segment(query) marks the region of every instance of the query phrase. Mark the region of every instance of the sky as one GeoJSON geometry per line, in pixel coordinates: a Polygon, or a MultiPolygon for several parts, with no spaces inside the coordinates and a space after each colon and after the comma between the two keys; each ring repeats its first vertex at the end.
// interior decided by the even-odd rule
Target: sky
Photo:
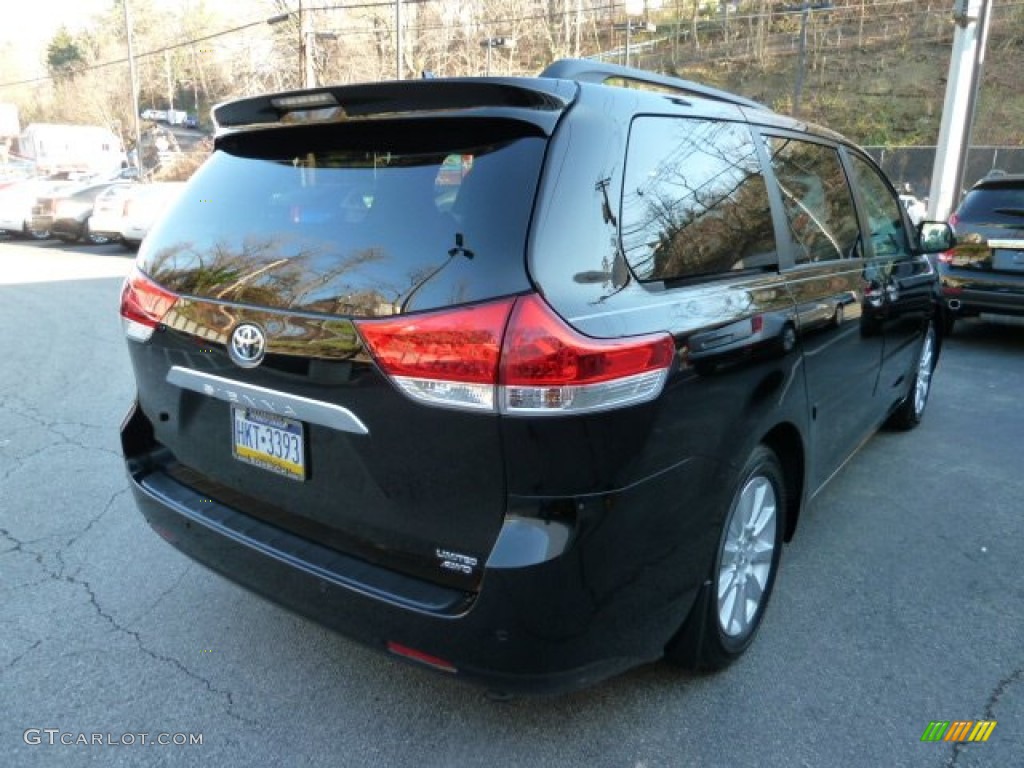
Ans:
{"type": "MultiPolygon", "coordinates": [[[[19,0],[4,0],[3,22],[0,26],[0,43],[8,42],[49,40],[63,23],[73,32],[85,25],[93,16],[111,7],[114,0],[30,0],[26,3],[19,0]]],[[[208,7],[215,8],[221,6],[247,19],[258,7],[267,5],[265,0],[206,0],[208,7]]],[[[181,7],[188,0],[154,0],[157,6],[181,7]]]]}
{"type": "Polygon", "coordinates": [[[0,28],[0,41],[16,41],[28,38],[33,41],[51,38],[63,22],[72,31],[81,27],[90,17],[104,10],[111,5],[111,0],[31,0],[31,2],[5,2],[4,23],[0,28]]]}
{"type": "MultiPolygon", "coordinates": [[[[0,83],[11,82],[46,75],[44,60],[46,46],[63,24],[73,34],[88,26],[95,17],[113,6],[115,0],[0,0],[4,7],[0,33],[0,83]]],[[[205,0],[206,5],[209,9],[229,11],[228,18],[240,19],[240,23],[260,18],[266,11],[270,0],[205,0]]],[[[198,3],[204,0],[151,0],[155,5],[178,9],[190,3],[198,3]]]]}

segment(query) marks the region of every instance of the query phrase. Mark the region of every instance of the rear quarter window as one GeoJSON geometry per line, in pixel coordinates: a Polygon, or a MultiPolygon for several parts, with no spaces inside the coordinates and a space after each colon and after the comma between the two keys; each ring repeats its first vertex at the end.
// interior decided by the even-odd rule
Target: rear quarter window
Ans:
{"type": "Polygon", "coordinates": [[[749,127],[741,124],[689,118],[639,117],[632,124],[625,168],[621,218],[621,235],[625,256],[634,273],[641,281],[666,281],[716,275],[746,269],[776,268],[778,260],[767,189],[749,127]]]}

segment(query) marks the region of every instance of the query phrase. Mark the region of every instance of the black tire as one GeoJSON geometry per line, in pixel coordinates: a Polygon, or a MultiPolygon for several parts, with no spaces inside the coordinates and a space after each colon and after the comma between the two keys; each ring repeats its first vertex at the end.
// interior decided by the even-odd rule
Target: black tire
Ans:
{"type": "Polygon", "coordinates": [[[770,598],[778,569],[786,524],[786,490],[782,466],[774,452],[766,446],[760,444],[750,456],[741,474],[721,530],[715,555],[705,588],[680,631],[666,649],[665,657],[670,663],[697,671],[716,671],[724,668],[741,656],[753,642],[770,598]]]}
{"type": "Polygon", "coordinates": [[[938,349],[937,336],[934,324],[930,322],[926,330],[918,357],[917,365],[905,398],[888,419],[887,426],[901,430],[908,430],[917,426],[923,418],[931,388],[931,379],[937,360],[938,349]]]}
{"type": "Polygon", "coordinates": [[[950,309],[943,309],[940,314],[940,320],[942,333],[943,337],[948,337],[953,335],[956,320],[956,316],[950,309]]]}
{"type": "Polygon", "coordinates": [[[89,219],[86,220],[83,227],[84,235],[86,242],[93,245],[103,245],[111,242],[111,238],[101,235],[94,234],[91,230],[90,227],[89,219]]]}

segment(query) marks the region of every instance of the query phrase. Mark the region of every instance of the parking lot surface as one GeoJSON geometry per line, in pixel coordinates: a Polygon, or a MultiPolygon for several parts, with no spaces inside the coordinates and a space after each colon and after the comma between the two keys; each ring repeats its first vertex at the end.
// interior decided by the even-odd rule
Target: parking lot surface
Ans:
{"type": "Polygon", "coordinates": [[[249,594],[183,557],[148,528],[129,496],[118,446],[118,427],[134,393],[117,308],[121,280],[132,257],[116,245],[93,248],[0,239],[0,748],[9,766],[559,766],[1013,766],[1024,756],[1024,533],[1023,410],[1024,327],[971,321],[959,324],[940,362],[925,423],[913,433],[883,432],[872,438],[814,501],[784,555],[776,591],[758,641],[740,662],[715,677],[690,676],[657,663],[572,696],[494,702],[479,690],[371,652],[249,594]],[[922,742],[930,721],[997,721],[985,743],[922,742]]]}

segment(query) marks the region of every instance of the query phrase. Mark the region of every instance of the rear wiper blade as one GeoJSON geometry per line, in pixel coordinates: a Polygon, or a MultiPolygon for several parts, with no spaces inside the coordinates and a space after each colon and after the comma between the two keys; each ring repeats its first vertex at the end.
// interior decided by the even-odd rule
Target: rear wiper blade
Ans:
{"type": "Polygon", "coordinates": [[[1024,217],[1024,208],[997,208],[992,211],[999,214],[1014,216],[1024,217]]]}

